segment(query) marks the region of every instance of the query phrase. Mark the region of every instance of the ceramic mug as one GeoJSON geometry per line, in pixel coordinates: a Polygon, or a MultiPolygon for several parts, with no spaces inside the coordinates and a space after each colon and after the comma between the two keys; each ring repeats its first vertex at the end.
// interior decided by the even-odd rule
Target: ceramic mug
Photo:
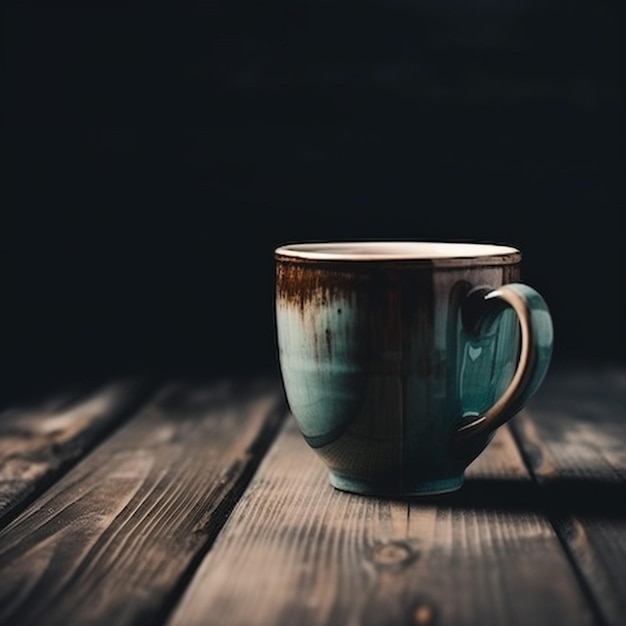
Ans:
{"type": "Polygon", "coordinates": [[[306,442],[328,466],[330,483],[338,489],[361,494],[404,496],[452,491],[461,487],[465,469],[487,445],[495,430],[516,414],[537,390],[548,368],[552,354],[553,328],[550,313],[542,296],[530,286],[520,283],[520,250],[509,246],[476,243],[359,241],[291,244],[279,247],[274,252],[276,275],[275,291],[277,343],[280,371],[288,405],[306,442]]]}

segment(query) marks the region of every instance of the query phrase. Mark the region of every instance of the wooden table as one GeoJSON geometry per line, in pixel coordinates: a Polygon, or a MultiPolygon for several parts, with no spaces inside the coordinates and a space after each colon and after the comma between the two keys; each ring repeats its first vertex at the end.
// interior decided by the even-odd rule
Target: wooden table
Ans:
{"type": "Polygon", "coordinates": [[[320,460],[305,446],[286,408],[276,377],[164,381],[120,380],[21,403],[0,415],[0,624],[13,626],[150,625],[429,625],[567,626],[626,625],[626,368],[608,367],[553,369],[531,405],[498,433],[486,452],[468,469],[465,486],[457,493],[402,502],[355,496],[332,489],[320,460]]]}

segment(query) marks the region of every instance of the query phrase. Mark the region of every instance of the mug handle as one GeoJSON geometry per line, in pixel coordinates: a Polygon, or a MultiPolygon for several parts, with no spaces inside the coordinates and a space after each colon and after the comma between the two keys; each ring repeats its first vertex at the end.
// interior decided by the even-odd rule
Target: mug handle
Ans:
{"type": "Polygon", "coordinates": [[[481,287],[471,290],[461,308],[461,317],[463,326],[469,333],[478,335],[487,323],[493,320],[507,307],[512,308],[519,320],[521,341],[518,364],[509,385],[491,407],[470,422],[459,427],[453,434],[453,444],[455,448],[461,447],[470,439],[477,435],[488,435],[516,415],[536,391],[543,380],[551,360],[553,341],[553,325],[549,310],[542,296],[534,288],[522,283],[510,283],[494,289],[481,287]]]}

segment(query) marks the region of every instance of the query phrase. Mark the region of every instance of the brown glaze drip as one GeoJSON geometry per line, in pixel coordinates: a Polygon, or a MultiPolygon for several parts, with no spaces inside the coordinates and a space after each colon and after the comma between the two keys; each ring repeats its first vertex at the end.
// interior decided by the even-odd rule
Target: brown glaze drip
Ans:
{"type": "MultiPolygon", "coordinates": [[[[457,267],[437,267],[423,262],[415,263],[408,261],[390,262],[362,262],[344,263],[333,261],[310,261],[276,256],[276,296],[281,301],[296,304],[303,310],[310,303],[323,304],[334,296],[345,296],[360,291],[366,291],[384,277],[388,278],[404,268],[430,273],[435,272],[458,271],[457,267]]],[[[515,282],[520,279],[520,261],[512,262],[507,263],[495,262],[491,265],[484,264],[480,265],[481,269],[492,267],[502,268],[503,283],[515,282]]]]}
{"type": "Polygon", "coordinates": [[[355,283],[360,278],[363,285],[368,281],[368,275],[363,272],[358,272],[343,270],[339,268],[324,266],[317,267],[310,264],[278,261],[276,267],[276,295],[279,300],[295,304],[302,310],[310,303],[325,305],[331,298],[354,293],[355,283]]]}
{"type": "Polygon", "coordinates": [[[503,282],[504,284],[516,282],[520,281],[520,264],[519,263],[503,267],[503,282]]]}

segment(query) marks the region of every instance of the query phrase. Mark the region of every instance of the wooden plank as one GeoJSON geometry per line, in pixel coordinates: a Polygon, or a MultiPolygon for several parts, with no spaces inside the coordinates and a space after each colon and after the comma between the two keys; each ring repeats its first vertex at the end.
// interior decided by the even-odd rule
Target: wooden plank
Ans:
{"type": "Polygon", "coordinates": [[[146,381],[136,380],[121,380],[77,391],[67,391],[43,399],[36,405],[11,407],[0,414],[0,525],[5,524],[30,501],[41,492],[106,436],[136,409],[152,390],[152,386],[146,381]]]}
{"type": "Polygon", "coordinates": [[[178,594],[197,561],[207,549],[257,465],[284,416],[283,398],[274,384],[225,382],[208,386],[180,383],[168,387],[138,414],[0,532],[0,624],[80,624],[125,625],[158,623],[178,594]]]}
{"type": "Polygon", "coordinates": [[[565,555],[549,523],[533,511],[537,491],[527,473],[508,428],[501,429],[488,449],[470,468],[464,488],[455,494],[405,501],[363,497],[336,491],[328,483],[325,467],[305,445],[290,418],[184,595],[167,626],[194,626],[208,623],[251,626],[272,624],[329,625],[490,625],[579,626],[593,624],[593,617],[565,555]]]}
{"type": "Polygon", "coordinates": [[[545,502],[551,518],[574,563],[602,623],[614,626],[626,625],[626,368],[599,368],[556,371],[547,379],[542,390],[515,423],[515,432],[528,465],[545,493],[545,502]]]}

